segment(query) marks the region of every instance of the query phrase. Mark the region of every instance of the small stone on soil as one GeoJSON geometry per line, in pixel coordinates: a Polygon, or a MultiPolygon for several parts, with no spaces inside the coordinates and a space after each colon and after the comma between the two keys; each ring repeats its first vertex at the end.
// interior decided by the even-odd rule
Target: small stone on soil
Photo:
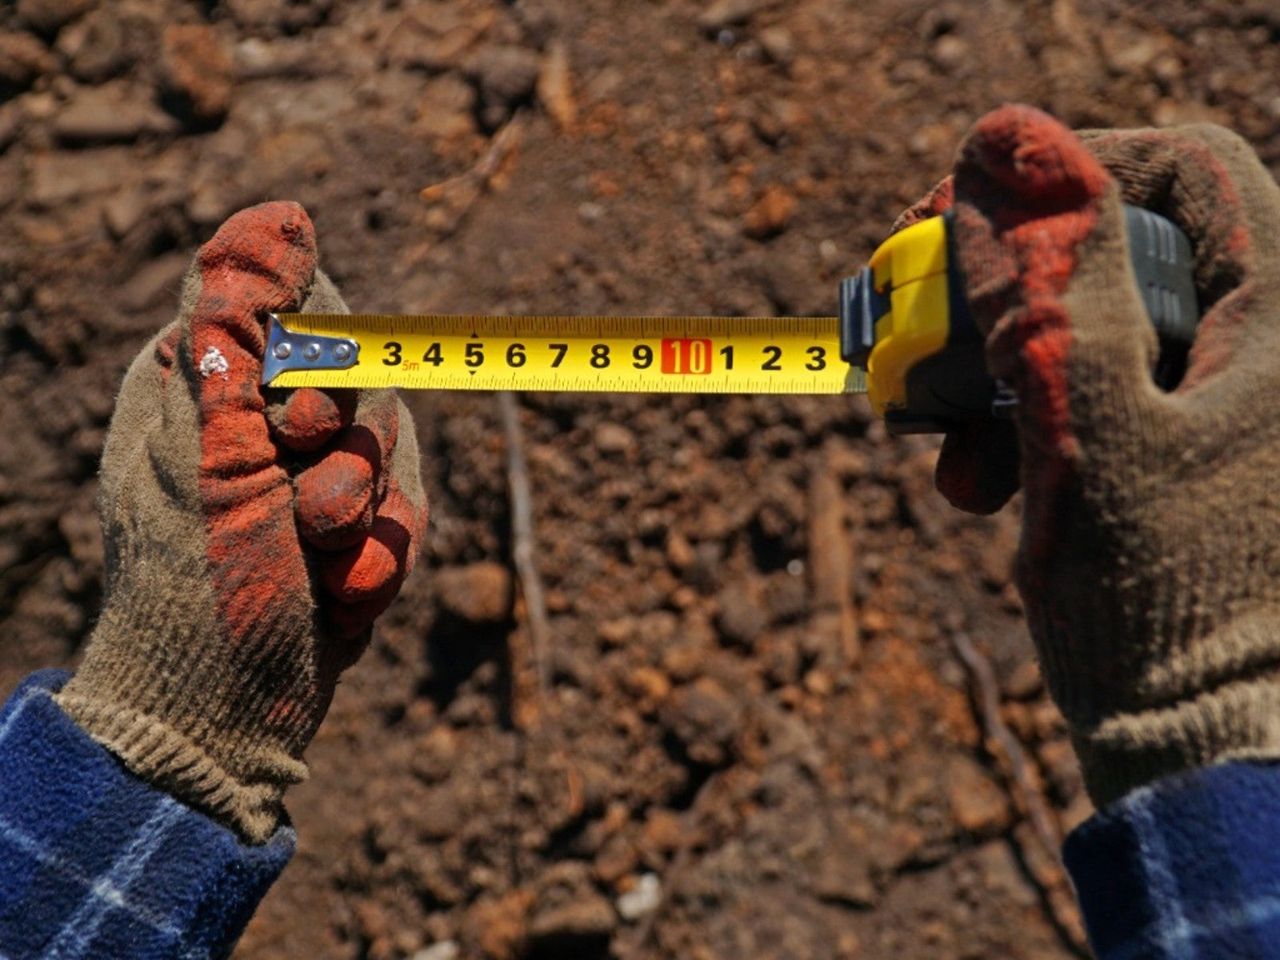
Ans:
{"type": "Polygon", "coordinates": [[[945,787],[952,814],[957,824],[966,832],[977,835],[991,835],[1001,832],[1010,824],[1010,812],[1007,797],[1001,789],[974,760],[958,755],[947,766],[945,787]]]}
{"type": "Polygon", "coordinates": [[[794,57],[795,49],[794,39],[789,31],[781,27],[769,27],[760,31],[758,38],[765,53],[773,62],[784,65],[790,63],[794,57]]]}
{"type": "Polygon", "coordinates": [[[147,134],[161,134],[174,132],[178,124],[153,103],[151,90],[124,81],[79,90],[55,118],[52,126],[55,133],[62,141],[90,144],[95,143],[132,142],[147,134]]]}
{"type": "Polygon", "coordinates": [[[476,78],[485,102],[489,105],[508,109],[517,102],[529,96],[534,90],[541,68],[540,60],[534,51],[519,46],[486,46],[467,60],[467,72],[476,78]]]}
{"type": "Polygon", "coordinates": [[[459,618],[474,623],[498,623],[510,617],[512,601],[512,582],[510,573],[505,566],[492,562],[479,562],[467,566],[446,568],[437,572],[435,582],[442,607],[459,618]]]}
{"type": "Polygon", "coordinates": [[[180,102],[200,124],[220,121],[229,109],[233,63],[220,35],[213,27],[202,24],[170,24],[165,28],[162,39],[160,70],[166,92],[180,102]]]}
{"type": "Polygon", "coordinates": [[[0,83],[22,88],[29,87],[36,77],[53,69],[56,61],[36,36],[25,32],[0,32],[0,83]]]}
{"type": "Polygon", "coordinates": [[[1028,700],[1038,695],[1043,689],[1043,681],[1038,665],[1035,661],[1029,660],[1021,663],[1014,669],[1005,682],[1004,687],[1005,694],[1010,698],[1016,700],[1028,700]]]}
{"type": "Polygon", "coordinates": [[[675,691],[664,703],[660,711],[660,718],[665,728],[683,745],[692,762],[708,766],[718,766],[726,761],[729,748],[738,730],[742,705],[716,681],[705,677],[675,691]]]}
{"type": "Polygon", "coordinates": [[[699,26],[710,33],[716,33],[724,28],[744,22],[765,5],[763,0],[715,0],[698,17],[699,26]]]}
{"type": "Polygon", "coordinates": [[[753,206],[746,213],[743,220],[743,226],[745,234],[754,239],[764,239],[782,232],[790,222],[796,203],[794,196],[785,188],[779,185],[771,185],[765,189],[753,206]]]}
{"type": "Polygon", "coordinates": [[[100,7],[60,32],[55,47],[66,58],[70,74],[81,81],[100,82],[124,72],[137,56],[139,49],[146,41],[142,30],[130,27],[129,22],[111,10],[100,7]]]}
{"type": "Polygon", "coordinates": [[[596,429],[594,437],[595,446],[600,452],[608,454],[622,454],[633,450],[636,442],[632,432],[620,424],[606,422],[599,425],[596,429]]]}

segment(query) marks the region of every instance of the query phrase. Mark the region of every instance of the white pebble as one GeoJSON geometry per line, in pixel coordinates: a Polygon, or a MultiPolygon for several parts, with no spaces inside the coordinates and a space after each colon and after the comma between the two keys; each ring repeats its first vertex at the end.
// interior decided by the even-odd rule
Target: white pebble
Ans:
{"type": "Polygon", "coordinates": [[[652,912],[659,906],[662,896],[661,881],[655,873],[646,873],[639,877],[633,889],[621,895],[617,900],[616,906],[620,916],[627,921],[634,921],[652,912]]]}
{"type": "Polygon", "coordinates": [[[418,951],[411,956],[409,960],[455,960],[460,954],[459,944],[453,940],[444,940],[418,951]]]}

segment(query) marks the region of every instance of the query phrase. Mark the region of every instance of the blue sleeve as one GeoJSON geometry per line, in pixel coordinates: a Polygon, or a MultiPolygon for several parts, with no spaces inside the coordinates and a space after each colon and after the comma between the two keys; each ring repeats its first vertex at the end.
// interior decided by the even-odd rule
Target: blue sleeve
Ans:
{"type": "Polygon", "coordinates": [[[243,844],[233,832],[133,776],[64,714],[51,698],[68,675],[46,670],[26,679],[0,711],[0,959],[15,960],[37,957],[205,958],[227,956],[256,906],[289,859],[296,841],[292,827],[282,827],[264,846],[243,844]]]}
{"type": "Polygon", "coordinates": [[[1237,762],[1196,770],[1138,789],[1106,808],[1070,835],[1064,853],[1098,960],[1256,960],[1280,958],[1280,764],[1237,762]]]}

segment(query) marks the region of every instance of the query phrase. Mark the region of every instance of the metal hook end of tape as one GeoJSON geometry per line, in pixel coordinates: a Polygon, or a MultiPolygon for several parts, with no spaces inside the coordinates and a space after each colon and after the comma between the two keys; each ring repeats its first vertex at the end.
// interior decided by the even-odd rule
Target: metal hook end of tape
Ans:
{"type": "Polygon", "coordinates": [[[281,374],[293,371],[318,370],[339,370],[354,367],[359,361],[359,343],[353,338],[300,333],[287,329],[276,314],[270,313],[269,318],[267,343],[263,362],[262,385],[269,385],[281,374]]]}

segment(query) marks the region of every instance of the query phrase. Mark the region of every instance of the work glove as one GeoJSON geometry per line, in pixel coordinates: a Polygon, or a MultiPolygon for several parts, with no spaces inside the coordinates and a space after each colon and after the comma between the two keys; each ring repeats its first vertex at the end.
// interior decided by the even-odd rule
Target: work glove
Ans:
{"type": "Polygon", "coordinates": [[[937,487],[958,507],[983,514],[999,508],[1022,483],[1025,515],[1016,575],[1048,686],[1069,724],[1089,792],[1099,806],[1164,775],[1229,760],[1280,758],[1280,312],[1280,190],[1244,141],[1209,124],[1160,130],[1072,132],[1037,110],[1013,105],[980,119],[961,149],[953,177],[900,219],[900,226],[955,205],[955,249],[974,316],[985,334],[989,373],[1011,385],[1019,400],[1014,425],[968,427],[947,435],[937,467],[937,487]],[[1202,318],[1181,385],[1166,393],[1152,382],[1158,347],[1127,257],[1122,200],[1170,218],[1191,238],[1202,318]]]}
{"type": "Polygon", "coordinates": [[[184,283],[179,317],[144,349],[127,372],[102,455],[100,504],[106,544],[105,602],[81,667],[56,698],[65,711],[137,775],[221,820],[252,842],[265,841],[283,820],[282,792],[307,774],[301,756],[328,708],[339,673],[355,661],[367,644],[372,622],[391,601],[413,564],[427,518],[412,418],[391,391],[269,391],[260,387],[267,311],[348,312],[335,287],[317,267],[314,229],[303,208],[291,203],[267,203],[233,215],[199,251],[184,283]]]}

